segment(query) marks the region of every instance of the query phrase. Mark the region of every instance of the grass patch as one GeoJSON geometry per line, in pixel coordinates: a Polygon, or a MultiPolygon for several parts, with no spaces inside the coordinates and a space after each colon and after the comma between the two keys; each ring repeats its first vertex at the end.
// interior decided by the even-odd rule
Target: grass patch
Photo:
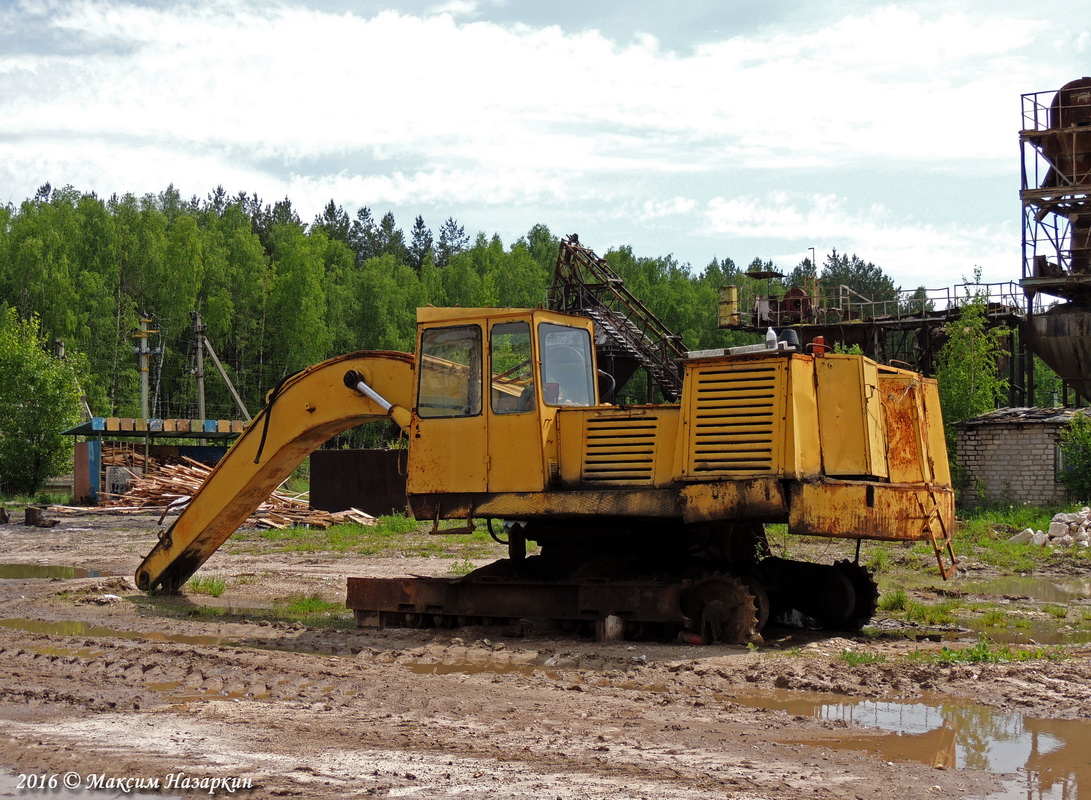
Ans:
{"type": "Polygon", "coordinates": [[[879,611],[905,611],[908,603],[908,596],[904,589],[899,588],[894,590],[883,592],[879,599],[877,607],[879,611]]]}
{"type": "Polygon", "coordinates": [[[911,622],[915,622],[924,625],[945,625],[954,624],[955,620],[954,611],[960,604],[952,600],[948,600],[935,604],[927,604],[908,600],[905,607],[906,619],[911,622]]]}
{"type": "Polygon", "coordinates": [[[462,521],[441,522],[440,534],[431,535],[432,522],[422,522],[400,515],[380,516],[374,526],[368,526],[349,523],[336,525],[324,530],[303,527],[239,532],[229,543],[230,553],[261,554],[283,552],[322,552],[381,557],[436,557],[466,560],[504,557],[508,551],[490,537],[484,522],[480,522],[472,533],[454,533],[466,529],[462,521]],[[453,532],[444,534],[444,528],[453,532]]]}
{"type": "Polygon", "coordinates": [[[986,627],[1006,628],[1008,625],[1008,616],[1005,612],[998,609],[989,609],[983,615],[982,620],[982,624],[986,627]]]}
{"type": "Polygon", "coordinates": [[[327,601],[317,593],[292,595],[283,601],[287,611],[291,616],[302,617],[318,614],[325,614],[342,609],[344,604],[327,601]]]}
{"type": "Polygon", "coordinates": [[[232,609],[213,606],[193,605],[180,609],[174,603],[160,605],[156,610],[166,615],[220,621],[240,619],[285,623],[300,623],[309,627],[342,628],[354,626],[353,614],[340,602],[329,602],[316,593],[306,594],[293,594],[275,601],[273,608],[232,609]]]}
{"type": "Polygon", "coordinates": [[[21,495],[0,493],[0,507],[6,507],[9,511],[23,510],[28,506],[40,505],[44,506],[53,505],[64,505],[69,506],[74,505],[72,494],[43,492],[37,495],[21,495]]]}
{"type": "Polygon", "coordinates": [[[865,565],[869,570],[876,574],[882,573],[888,571],[891,565],[891,560],[890,549],[885,548],[877,548],[872,551],[865,565]]]}
{"type": "Polygon", "coordinates": [[[463,559],[452,564],[449,570],[451,574],[459,576],[467,575],[476,568],[475,564],[469,559],[463,559]]]}
{"type": "Polygon", "coordinates": [[[281,612],[280,616],[286,621],[293,621],[300,622],[311,627],[337,627],[346,620],[351,619],[352,615],[341,602],[329,602],[316,593],[308,594],[294,594],[277,603],[277,610],[281,612]]]}
{"type": "Polygon", "coordinates": [[[846,649],[841,651],[838,658],[853,667],[860,665],[868,664],[885,661],[886,657],[882,655],[868,652],[860,652],[846,649]]]}
{"type": "Polygon", "coordinates": [[[1043,611],[1058,620],[1066,618],[1069,610],[1063,606],[1055,604],[1047,604],[1043,606],[1043,611]]]}
{"type": "MultiPolygon", "coordinates": [[[[1037,508],[1028,506],[1012,506],[1003,508],[991,508],[960,511],[956,539],[956,547],[965,553],[971,553],[977,558],[1002,571],[1011,573],[1032,572],[1041,564],[1054,556],[1049,549],[1028,544],[1013,544],[1006,541],[1023,529],[1044,530],[1048,528],[1054,514],[1064,509],[1037,508]]],[[[1061,557],[1066,558],[1085,555],[1066,551],[1061,557]]]]}
{"type": "Polygon", "coordinates": [[[998,646],[986,637],[982,637],[977,643],[970,647],[958,649],[943,647],[940,651],[915,653],[910,656],[911,660],[927,663],[952,664],[981,663],[997,663],[1020,662],[1038,660],[1060,660],[1066,657],[1060,648],[1044,648],[1040,647],[1032,649],[1012,648],[1005,645],[998,646]]]}
{"type": "Polygon", "coordinates": [[[192,618],[205,619],[209,620],[218,619],[234,616],[234,614],[213,606],[195,606],[187,611],[186,616],[192,618]]]}
{"type": "Polygon", "coordinates": [[[208,595],[214,597],[220,597],[226,589],[227,584],[225,579],[217,576],[194,576],[187,581],[185,587],[188,592],[196,594],[208,595]]]}

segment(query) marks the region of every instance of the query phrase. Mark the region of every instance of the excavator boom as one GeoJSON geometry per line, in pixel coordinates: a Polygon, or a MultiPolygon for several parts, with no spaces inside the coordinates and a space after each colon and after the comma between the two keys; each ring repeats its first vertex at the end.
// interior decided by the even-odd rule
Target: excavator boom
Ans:
{"type": "Polygon", "coordinates": [[[334,358],[287,377],[269,395],[264,407],[215,468],[187,506],[140,565],[135,577],[139,588],[146,591],[159,587],[175,592],[311,452],[334,435],[361,424],[391,418],[406,426],[412,386],[413,356],[402,353],[375,351],[354,353],[334,358]]]}

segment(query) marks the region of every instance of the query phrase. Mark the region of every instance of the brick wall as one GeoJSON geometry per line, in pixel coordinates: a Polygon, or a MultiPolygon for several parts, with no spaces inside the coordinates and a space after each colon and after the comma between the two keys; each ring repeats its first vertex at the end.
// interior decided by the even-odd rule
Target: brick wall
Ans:
{"type": "Polygon", "coordinates": [[[1067,498],[1066,489],[1057,479],[1058,455],[1057,446],[1062,426],[1054,423],[997,423],[964,427],[958,429],[957,461],[968,482],[960,495],[960,506],[975,507],[988,503],[1046,505],[1064,502],[1067,498]]]}

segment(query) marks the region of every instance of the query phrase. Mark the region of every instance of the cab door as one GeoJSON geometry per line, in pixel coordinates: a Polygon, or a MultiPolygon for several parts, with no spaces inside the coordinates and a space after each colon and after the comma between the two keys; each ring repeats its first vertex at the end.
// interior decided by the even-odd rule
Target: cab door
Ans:
{"type": "Polygon", "coordinates": [[[488,393],[488,492],[541,491],[544,487],[542,448],[542,433],[535,377],[537,371],[529,319],[514,320],[510,319],[492,321],[489,326],[488,393]]]}
{"type": "Polygon", "coordinates": [[[487,486],[488,444],[483,396],[483,330],[479,324],[454,324],[422,328],[420,336],[416,404],[408,464],[408,489],[410,494],[484,492],[487,486]]]}

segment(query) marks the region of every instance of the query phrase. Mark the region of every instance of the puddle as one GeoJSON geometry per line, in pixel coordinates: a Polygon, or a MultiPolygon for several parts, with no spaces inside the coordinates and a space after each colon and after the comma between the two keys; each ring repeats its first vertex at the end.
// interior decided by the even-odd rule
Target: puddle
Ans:
{"type": "Polygon", "coordinates": [[[987,626],[979,619],[963,619],[959,622],[971,629],[979,637],[987,636],[991,641],[1002,644],[1019,645],[1032,648],[1037,645],[1048,646],[1091,642],[1091,631],[1086,628],[1074,629],[1063,620],[1021,620],[1016,627],[1014,617],[1010,624],[1004,627],[987,626]]]}
{"type": "Polygon", "coordinates": [[[461,662],[441,663],[411,662],[407,665],[409,670],[417,674],[447,675],[452,674],[519,674],[530,677],[536,674],[542,674],[552,679],[559,678],[559,674],[542,665],[523,663],[478,661],[459,661],[461,662]]]}
{"type": "Polygon", "coordinates": [[[183,704],[213,700],[263,700],[271,697],[271,692],[267,691],[255,692],[247,690],[234,690],[210,688],[183,688],[181,680],[161,683],[150,683],[146,685],[151,690],[167,694],[167,702],[174,704],[183,704]]]}
{"type": "Polygon", "coordinates": [[[119,574],[109,571],[67,566],[4,563],[0,565],[0,579],[48,579],[55,578],[68,579],[109,577],[119,574]]]}
{"type": "Polygon", "coordinates": [[[1009,576],[978,582],[970,582],[965,585],[965,590],[977,594],[999,595],[1010,598],[1020,598],[1025,597],[1035,601],[1061,603],[1091,597],[1091,579],[1085,578],[1055,579],[1046,579],[1030,576],[1009,576]]]}
{"type": "Polygon", "coordinates": [[[107,637],[126,639],[159,641],[198,645],[216,646],[225,645],[238,645],[238,641],[230,638],[201,635],[168,634],[151,631],[143,632],[121,630],[91,625],[78,621],[61,621],[53,622],[25,619],[0,619],[0,627],[48,635],[72,636],[107,637]]]}
{"type": "Polygon", "coordinates": [[[1031,717],[982,706],[957,704],[943,699],[909,703],[865,700],[838,695],[779,690],[729,700],[748,707],[778,710],[797,716],[806,716],[880,729],[882,734],[855,733],[850,728],[845,734],[826,739],[784,741],[827,749],[864,751],[890,761],[916,761],[935,767],[980,769],[999,774],[1016,773],[1019,777],[1005,782],[1002,791],[987,796],[987,800],[1067,800],[1078,797],[1081,785],[1091,794],[1091,760],[1088,756],[1086,743],[1091,737],[1091,722],[1084,720],[1050,720],[1031,717]]]}

